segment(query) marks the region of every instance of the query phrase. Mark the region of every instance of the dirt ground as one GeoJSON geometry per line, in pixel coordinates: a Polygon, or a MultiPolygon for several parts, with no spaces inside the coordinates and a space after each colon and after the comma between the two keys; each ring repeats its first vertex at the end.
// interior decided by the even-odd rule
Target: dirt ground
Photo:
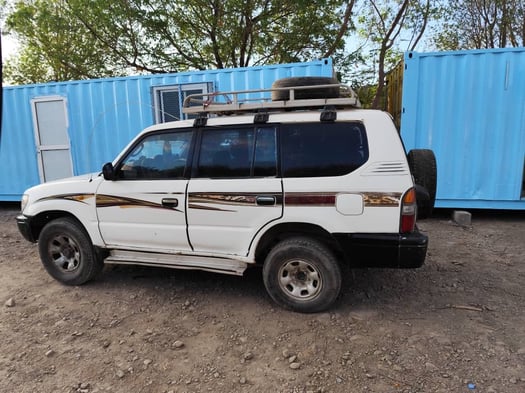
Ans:
{"type": "Polygon", "coordinates": [[[328,313],[308,315],[289,312],[276,307],[265,293],[260,270],[250,270],[243,278],[200,272],[108,266],[94,282],[80,287],[66,287],[53,280],[44,270],[39,260],[36,246],[25,241],[16,229],[17,205],[0,205],[0,392],[160,392],[494,392],[525,392],[525,213],[474,212],[471,228],[459,227],[450,221],[450,212],[438,212],[437,217],[420,222],[420,228],[430,236],[430,246],[425,266],[417,270],[356,270],[350,273],[338,304],[328,313]]]}

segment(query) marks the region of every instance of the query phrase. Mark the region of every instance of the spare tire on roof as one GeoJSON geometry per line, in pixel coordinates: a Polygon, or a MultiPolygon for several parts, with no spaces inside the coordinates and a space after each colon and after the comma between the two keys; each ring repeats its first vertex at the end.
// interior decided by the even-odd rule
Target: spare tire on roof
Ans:
{"type": "MultiPolygon", "coordinates": [[[[276,80],[272,85],[272,88],[295,87],[336,84],[339,86],[334,86],[330,87],[313,89],[306,89],[294,90],[295,99],[335,98],[340,97],[340,83],[336,78],[328,77],[307,76],[305,77],[290,77],[276,80]]],[[[287,90],[282,90],[272,91],[272,101],[290,100],[290,94],[288,88],[287,90]]]]}

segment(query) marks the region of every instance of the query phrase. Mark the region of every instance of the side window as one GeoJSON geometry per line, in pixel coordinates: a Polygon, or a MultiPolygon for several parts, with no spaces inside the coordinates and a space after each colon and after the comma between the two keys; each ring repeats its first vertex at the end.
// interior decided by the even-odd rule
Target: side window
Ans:
{"type": "Polygon", "coordinates": [[[256,142],[255,151],[254,168],[253,173],[255,177],[272,177],[277,175],[277,148],[275,127],[262,127],[256,129],[256,142]]]}
{"type": "Polygon", "coordinates": [[[286,124],[281,127],[283,177],[316,177],[339,176],[350,173],[365,163],[368,159],[368,147],[364,125],[359,122],[337,122],[329,123],[286,124]]]}
{"type": "Polygon", "coordinates": [[[276,136],[274,127],[267,127],[255,128],[244,128],[203,129],[200,151],[196,172],[196,177],[223,178],[256,177],[264,177],[277,176],[276,136]]]}
{"type": "Polygon", "coordinates": [[[117,177],[124,180],[174,179],[183,178],[187,160],[189,148],[191,141],[192,131],[184,131],[180,132],[170,132],[151,135],[147,136],[134,147],[124,159],[117,169],[117,177]]]}

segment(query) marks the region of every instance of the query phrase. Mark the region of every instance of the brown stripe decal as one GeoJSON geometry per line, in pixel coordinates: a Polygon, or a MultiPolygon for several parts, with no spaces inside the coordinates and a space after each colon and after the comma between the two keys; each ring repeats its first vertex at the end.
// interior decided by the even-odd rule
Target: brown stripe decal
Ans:
{"type": "Polygon", "coordinates": [[[361,193],[364,201],[364,205],[368,207],[395,207],[399,205],[402,193],[385,193],[375,192],[373,193],[361,193]]]}
{"type": "MultiPolygon", "coordinates": [[[[236,212],[233,210],[211,206],[209,204],[217,205],[236,206],[257,206],[257,197],[262,196],[271,196],[276,198],[276,205],[282,204],[282,200],[279,194],[251,193],[245,193],[241,194],[235,193],[196,193],[194,194],[189,194],[188,207],[192,209],[209,210],[215,211],[236,212]]],[[[336,202],[337,193],[286,193],[284,199],[284,203],[289,206],[335,206],[336,202]]],[[[181,211],[178,209],[173,209],[157,203],[137,199],[104,195],[96,195],[96,207],[113,207],[117,206],[123,208],[146,207],[181,211]]],[[[369,207],[394,207],[399,206],[402,194],[398,193],[364,192],[356,192],[355,194],[362,195],[364,206],[369,207]]],[[[71,194],[51,197],[46,199],[55,199],[60,198],[73,200],[85,203],[84,200],[94,196],[93,194],[71,194]]]]}
{"type": "Polygon", "coordinates": [[[331,194],[323,193],[318,194],[308,193],[286,193],[284,199],[285,205],[300,206],[308,205],[309,206],[335,206],[336,197],[336,193],[331,194]]]}
{"type": "Polygon", "coordinates": [[[181,210],[165,206],[161,204],[148,201],[130,198],[112,196],[108,195],[104,195],[98,194],[96,197],[96,204],[97,208],[110,207],[130,208],[145,207],[153,208],[158,209],[162,209],[175,211],[182,212],[181,210]]]}
{"type": "Polygon", "coordinates": [[[187,206],[192,209],[205,210],[216,211],[231,212],[235,212],[235,210],[223,209],[209,206],[201,205],[191,203],[187,206]]]}
{"type": "Polygon", "coordinates": [[[43,198],[38,200],[37,202],[56,199],[63,199],[84,203],[88,203],[84,200],[94,197],[94,194],[63,194],[59,195],[55,195],[43,198]]]}
{"type": "MultiPolygon", "coordinates": [[[[335,206],[336,200],[338,194],[346,194],[343,192],[339,193],[286,193],[284,200],[286,205],[291,206],[335,206]]],[[[363,202],[366,207],[391,207],[398,206],[400,202],[401,193],[362,192],[356,192],[351,194],[361,195],[363,198],[363,202]]]]}
{"type": "Polygon", "coordinates": [[[196,193],[189,193],[189,203],[209,203],[231,205],[255,205],[256,201],[256,194],[247,194],[213,193],[200,194],[196,193]]]}
{"type": "Polygon", "coordinates": [[[258,193],[190,193],[188,199],[188,204],[189,208],[194,209],[230,212],[235,212],[237,211],[213,206],[209,206],[209,204],[217,205],[234,206],[257,207],[257,197],[274,197],[277,205],[282,205],[282,198],[280,194],[258,193]]]}

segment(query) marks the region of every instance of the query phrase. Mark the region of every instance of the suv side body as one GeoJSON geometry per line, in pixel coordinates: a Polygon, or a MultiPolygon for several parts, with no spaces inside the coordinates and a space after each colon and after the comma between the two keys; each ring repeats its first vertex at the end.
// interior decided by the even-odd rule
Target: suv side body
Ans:
{"type": "Polygon", "coordinates": [[[165,123],[147,128],[101,173],[41,184],[27,191],[22,213],[17,219],[20,232],[30,241],[38,241],[42,259],[48,272],[61,282],[76,285],[92,279],[105,262],[206,270],[241,275],[249,264],[262,264],[265,284],[271,297],[281,305],[298,311],[313,312],[326,309],[336,300],[341,284],[341,264],[353,267],[420,267],[424,262],[428,239],[414,227],[415,213],[414,185],[402,143],[389,115],[380,111],[352,109],[337,111],[336,119],[321,121],[320,111],[281,112],[269,114],[263,123],[254,123],[254,115],[209,118],[205,125],[192,121],[165,123]],[[73,241],[63,241],[63,232],[74,226],[73,241]],[[82,270],[82,257],[92,259],[89,268],[82,270]],[[403,221],[406,215],[409,221],[408,228],[403,221]]]}

